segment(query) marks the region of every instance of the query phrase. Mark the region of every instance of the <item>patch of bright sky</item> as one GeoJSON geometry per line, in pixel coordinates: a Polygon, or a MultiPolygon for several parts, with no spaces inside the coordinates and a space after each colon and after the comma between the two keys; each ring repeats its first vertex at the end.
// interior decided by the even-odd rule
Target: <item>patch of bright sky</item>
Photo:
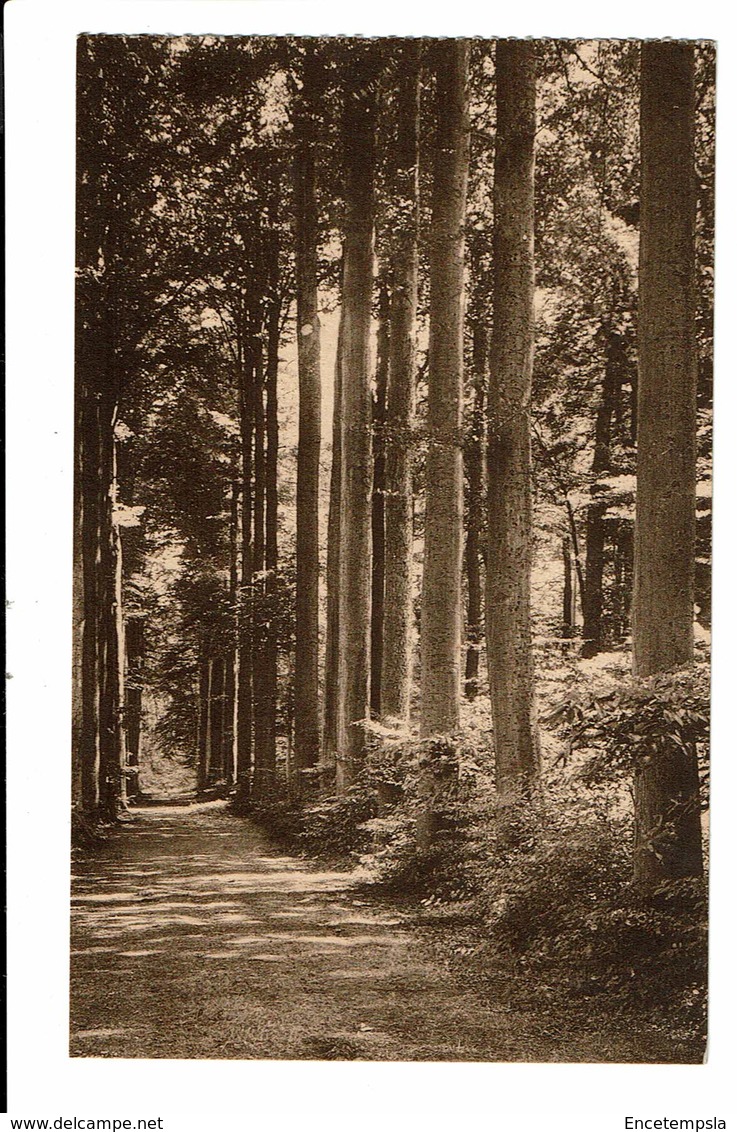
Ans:
{"type": "Polygon", "coordinates": [[[264,99],[260,117],[260,123],[266,137],[272,136],[289,128],[290,121],[287,108],[289,96],[286,74],[282,71],[278,71],[271,76],[269,80],[262,84],[264,99]]]}

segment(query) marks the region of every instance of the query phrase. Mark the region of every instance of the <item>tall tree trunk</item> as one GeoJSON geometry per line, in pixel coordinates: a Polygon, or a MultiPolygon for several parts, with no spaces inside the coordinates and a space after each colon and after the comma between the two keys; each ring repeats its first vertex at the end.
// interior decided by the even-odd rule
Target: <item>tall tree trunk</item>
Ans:
{"type": "MultiPolygon", "coordinates": [[[[263,658],[264,675],[262,692],[263,698],[262,766],[266,789],[273,790],[276,778],[276,731],[278,640],[276,615],[278,554],[278,458],[279,438],[277,385],[279,356],[281,305],[275,280],[269,309],[266,378],[266,422],[265,505],[265,582],[264,593],[266,622],[264,627],[263,658]]],[[[278,265],[278,247],[275,254],[278,265]]]]}
{"type": "MultiPolygon", "coordinates": [[[[436,44],[436,116],[430,263],[428,418],[429,442],[426,465],[426,505],[421,637],[421,735],[449,736],[459,726],[462,605],[463,497],[462,437],[463,379],[463,324],[465,221],[469,150],[468,91],[469,42],[449,39],[436,44]]],[[[439,812],[453,774],[453,751],[446,737],[427,751],[419,778],[420,811],[416,828],[420,851],[429,850],[439,829],[439,812]]]]}
{"type": "MultiPolygon", "coordinates": [[[[229,525],[229,575],[228,592],[234,638],[226,657],[224,696],[223,742],[224,748],[224,772],[226,783],[230,786],[234,785],[236,764],[237,688],[238,653],[237,646],[238,622],[238,549],[240,484],[235,477],[236,467],[233,468],[234,476],[231,482],[229,525]]],[[[237,463],[237,452],[234,452],[234,464],[237,463]]]]}
{"type": "Polygon", "coordinates": [[[387,411],[387,392],[390,342],[389,313],[389,289],[385,273],[379,282],[379,312],[378,319],[376,377],[373,404],[373,477],[372,500],[372,583],[371,606],[371,671],[370,704],[372,712],[377,716],[382,712],[381,702],[385,576],[385,507],[386,485],[385,430],[387,411]]]}
{"type": "Polygon", "coordinates": [[[338,746],[338,670],[340,610],[340,525],[342,482],[342,431],[341,424],[343,311],[341,302],[341,313],[339,326],[333,392],[332,450],[327,545],[326,587],[327,591],[325,663],[324,680],[324,716],[323,743],[321,760],[323,777],[327,779],[335,771],[338,746]]]}
{"type": "Polygon", "coordinates": [[[211,749],[210,770],[211,778],[214,783],[220,783],[223,777],[223,733],[224,711],[224,681],[225,665],[223,656],[219,655],[213,659],[211,697],[211,749]]]}
{"type": "Polygon", "coordinates": [[[469,146],[468,127],[468,69],[469,47],[467,41],[447,39],[436,44],[436,124],[432,220],[430,243],[430,332],[428,386],[428,435],[424,571],[423,575],[421,645],[422,669],[421,733],[426,736],[454,732],[459,725],[462,599],[461,584],[463,529],[463,489],[462,456],[464,243],[469,146]]]}
{"type": "Polygon", "coordinates": [[[365,44],[346,68],[343,134],[346,206],[343,263],[343,329],[342,340],[341,549],[339,602],[338,698],[338,748],[336,780],[339,791],[352,782],[362,762],[365,740],[362,722],[369,714],[370,676],[371,583],[372,408],[370,360],[373,268],[375,131],[377,95],[378,56],[375,44],[365,44]]]}
{"type": "Polygon", "coordinates": [[[571,543],[570,536],[564,536],[562,543],[563,569],[563,637],[572,638],[575,632],[575,576],[573,559],[571,551],[571,543]]]}
{"type": "MultiPolygon", "coordinates": [[[[693,602],[695,533],[696,413],[694,117],[694,46],[688,43],[651,41],[642,45],[641,78],[641,148],[642,158],[639,319],[638,459],[633,608],[634,673],[642,677],[676,668],[693,660],[693,602]]],[[[666,747],[635,773],[635,882],[646,891],[665,879],[699,875],[702,871],[698,770],[694,753],[666,747]]]]}
{"type": "Polygon", "coordinates": [[[128,774],[128,796],[134,798],[139,792],[138,770],[140,759],[140,742],[142,715],[143,673],[145,640],[144,617],[135,616],[128,619],[125,626],[125,636],[127,663],[126,692],[126,730],[128,774]]]}
{"type": "Polygon", "coordinates": [[[320,324],[318,308],[318,215],[316,193],[315,148],[317,139],[321,66],[314,48],[307,44],[304,64],[302,95],[295,121],[296,138],[295,177],[297,321],[299,400],[296,538],[296,604],[294,698],[295,732],[294,766],[296,789],[301,789],[300,773],[316,765],[320,756],[321,734],[319,686],[319,494],[321,419],[320,324]]]}
{"type": "Polygon", "coordinates": [[[530,793],[539,777],[539,741],[536,720],[530,614],[530,582],[533,551],[530,434],[530,404],[534,342],[534,245],[535,45],[527,40],[499,40],[496,49],[497,117],[494,193],[493,278],[494,305],[490,360],[488,467],[488,535],[486,599],[487,652],[496,760],[496,784],[501,798],[512,801],[530,793]]]}
{"type": "Polygon", "coordinates": [[[418,289],[419,162],[419,109],[422,42],[408,39],[399,44],[401,61],[398,90],[398,117],[394,195],[396,217],[392,217],[390,253],[392,286],[390,318],[390,364],[387,397],[385,530],[384,605],[381,704],[382,715],[406,721],[409,717],[412,678],[413,568],[413,536],[412,433],[415,405],[415,329],[418,289]]]}
{"type": "Polygon", "coordinates": [[[210,714],[211,692],[211,661],[203,655],[200,660],[199,683],[198,743],[198,790],[201,794],[206,790],[209,780],[210,764],[210,714]]]}
{"type": "Polygon", "coordinates": [[[272,786],[273,770],[269,765],[266,654],[267,613],[266,609],[265,560],[266,470],[266,434],[264,404],[264,375],[263,354],[260,341],[255,346],[256,352],[254,402],[253,570],[254,574],[252,609],[252,676],[253,698],[253,799],[260,799],[268,795],[272,786]]]}
{"type": "Polygon", "coordinates": [[[121,764],[125,749],[122,728],[121,682],[119,669],[118,624],[118,582],[119,578],[117,530],[114,522],[115,480],[114,404],[107,396],[102,399],[100,439],[101,490],[100,497],[100,601],[98,611],[98,631],[101,639],[98,653],[100,697],[100,813],[103,818],[113,822],[117,817],[120,805],[125,803],[122,789],[124,782],[124,768],[121,764]]]}
{"type": "Polygon", "coordinates": [[[252,596],[253,574],[252,513],[253,434],[253,360],[245,353],[242,342],[239,348],[239,405],[241,452],[241,561],[238,630],[237,750],[237,775],[235,807],[242,812],[249,804],[251,784],[253,723],[252,700],[252,596]]]}
{"type": "Polygon", "coordinates": [[[473,405],[470,431],[464,453],[467,483],[467,529],[465,554],[467,583],[465,694],[469,700],[475,699],[478,689],[479,655],[484,633],[482,606],[481,541],[484,494],[485,396],[487,377],[488,335],[486,329],[480,322],[473,326],[473,405]]]}
{"type": "Polygon", "coordinates": [[[84,687],[83,674],[84,640],[84,536],[82,478],[84,473],[83,440],[83,414],[79,392],[75,404],[75,429],[73,503],[73,574],[72,661],[73,669],[72,692],[72,804],[73,821],[83,814],[83,765],[82,752],[84,711],[83,706],[84,687]]]}
{"type": "Polygon", "coordinates": [[[97,821],[100,801],[100,683],[99,678],[100,620],[102,473],[100,447],[100,403],[86,388],[82,395],[80,435],[82,478],[81,491],[81,528],[84,620],[82,625],[80,766],[82,815],[90,822],[97,821]]]}
{"type": "MultiPolygon", "coordinates": [[[[597,490],[594,484],[586,521],[586,549],[585,588],[582,596],[584,619],[582,656],[593,656],[601,649],[603,634],[602,618],[604,601],[603,584],[606,544],[605,505],[595,501],[597,490]]],[[[610,330],[605,332],[607,336],[605,365],[600,400],[597,408],[592,476],[597,477],[611,468],[611,448],[612,422],[621,388],[620,346],[617,334],[610,330]]]]}
{"type": "MultiPolygon", "coordinates": [[[[125,718],[126,659],[125,638],[125,625],[123,607],[123,554],[121,530],[113,514],[111,525],[111,548],[113,559],[112,569],[114,582],[113,595],[112,640],[112,653],[111,662],[114,673],[114,766],[117,779],[116,788],[116,805],[120,808],[126,808],[128,797],[127,768],[127,744],[125,718]]],[[[117,492],[117,478],[114,471],[114,492],[117,492]]]]}

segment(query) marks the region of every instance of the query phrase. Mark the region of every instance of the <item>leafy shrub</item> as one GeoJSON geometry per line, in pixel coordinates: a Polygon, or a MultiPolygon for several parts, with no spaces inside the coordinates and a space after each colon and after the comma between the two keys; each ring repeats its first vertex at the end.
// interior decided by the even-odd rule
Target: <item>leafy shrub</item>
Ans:
{"type": "Polygon", "coordinates": [[[249,812],[257,824],[261,826],[278,845],[287,850],[295,851],[299,848],[300,840],[304,830],[305,821],[303,808],[298,799],[288,797],[263,800],[254,805],[249,812]]]}
{"type": "Polygon", "coordinates": [[[371,842],[371,834],[365,824],[377,814],[378,800],[376,789],[362,778],[343,793],[311,804],[303,811],[303,828],[299,839],[301,848],[306,852],[325,857],[339,859],[356,856],[368,850],[371,842]]]}
{"type": "Polygon", "coordinates": [[[477,836],[486,846],[486,857],[477,851],[474,871],[479,893],[474,902],[484,928],[479,960],[487,965],[513,968],[548,986],[556,986],[558,995],[585,1000],[606,993],[608,1008],[644,1008],[693,1036],[700,1032],[704,1023],[706,967],[706,896],[703,881],[678,881],[665,884],[645,903],[631,885],[632,830],[630,813],[598,810],[585,795],[557,790],[547,797],[544,811],[527,815],[528,836],[508,850],[494,838],[500,817],[491,810],[477,836]]]}
{"type": "Polygon", "coordinates": [[[633,772],[645,760],[657,757],[670,749],[699,757],[702,781],[708,789],[709,697],[709,672],[707,664],[698,664],[643,679],[629,680],[584,694],[576,691],[547,716],[547,722],[560,724],[570,752],[582,751],[588,756],[580,772],[584,780],[592,784],[633,772]]]}

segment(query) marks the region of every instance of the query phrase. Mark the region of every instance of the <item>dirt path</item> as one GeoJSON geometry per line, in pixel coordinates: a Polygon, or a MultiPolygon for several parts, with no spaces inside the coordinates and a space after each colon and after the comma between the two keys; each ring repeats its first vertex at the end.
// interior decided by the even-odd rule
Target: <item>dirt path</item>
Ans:
{"type": "Polygon", "coordinates": [[[407,921],[359,896],[348,873],[318,871],[298,859],[273,854],[255,827],[231,816],[220,802],[187,807],[138,810],[132,823],[113,832],[101,849],[77,862],[73,884],[71,1056],[117,1057],[414,1060],[588,1060],[590,1043],[545,1033],[530,1015],[485,1006],[470,989],[460,989],[424,949],[407,921]]]}

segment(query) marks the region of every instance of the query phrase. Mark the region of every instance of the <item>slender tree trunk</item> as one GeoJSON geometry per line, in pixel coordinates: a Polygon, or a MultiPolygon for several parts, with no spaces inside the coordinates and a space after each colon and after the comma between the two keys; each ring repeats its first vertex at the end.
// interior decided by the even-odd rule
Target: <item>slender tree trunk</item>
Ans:
{"type": "Polygon", "coordinates": [[[143,672],[145,640],[144,619],[140,617],[131,617],[126,621],[125,634],[127,663],[126,718],[127,761],[129,769],[128,784],[129,797],[134,798],[139,792],[138,770],[140,758],[140,742],[142,715],[143,672]]]}
{"type": "Polygon", "coordinates": [[[324,723],[322,757],[323,775],[326,779],[335,772],[338,744],[338,672],[340,605],[340,525],[342,478],[342,431],[341,427],[343,314],[341,305],[333,394],[332,453],[327,542],[327,567],[326,571],[327,593],[325,663],[324,682],[324,723]]]}
{"type": "Polygon", "coordinates": [[[257,355],[255,368],[254,413],[253,569],[254,575],[252,609],[252,677],[253,699],[253,795],[256,800],[267,796],[272,788],[273,768],[269,767],[266,650],[267,614],[266,610],[265,561],[266,467],[266,434],[264,404],[264,377],[263,354],[259,343],[256,347],[257,355]]]}
{"type": "Polygon", "coordinates": [[[389,290],[385,275],[379,283],[379,314],[377,336],[377,356],[375,390],[373,401],[373,477],[372,500],[372,584],[371,607],[371,680],[370,703],[372,712],[378,717],[382,711],[381,701],[385,575],[385,508],[386,486],[385,430],[387,414],[387,392],[390,342],[389,315],[389,290]]]}
{"type": "Polygon", "coordinates": [[[468,126],[468,42],[448,39],[436,45],[437,106],[430,261],[430,331],[428,388],[428,432],[424,572],[423,576],[421,644],[422,666],[421,734],[426,735],[454,733],[459,724],[462,599],[461,588],[463,525],[462,429],[463,363],[464,234],[469,147],[468,126]]]}
{"type": "Polygon", "coordinates": [[[468,92],[469,42],[449,39],[436,44],[436,121],[430,261],[428,432],[424,566],[422,594],[421,656],[422,665],[420,730],[423,736],[445,736],[428,748],[419,775],[420,810],[416,827],[419,851],[428,851],[437,836],[443,799],[454,776],[455,756],[449,737],[459,726],[462,610],[463,497],[462,440],[463,376],[463,330],[465,219],[469,153],[468,92]]]}
{"type": "Polygon", "coordinates": [[[495,160],[493,262],[494,308],[490,361],[488,467],[488,531],[486,608],[487,650],[496,760],[497,789],[502,799],[512,801],[531,792],[539,777],[539,743],[536,718],[530,615],[530,582],[533,550],[530,433],[530,403],[534,341],[534,248],[535,45],[528,40],[499,40],[496,49],[497,104],[497,140],[495,160]]]}
{"type": "Polygon", "coordinates": [[[241,811],[248,806],[251,787],[253,719],[252,704],[252,595],[253,573],[252,512],[253,431],[253,365],[251,359],[246,357],[241,346],[242,362],[239,366],[239,403],[241,454],[241,562],[238,629],[237,755],[236,808],[241,811]]]}
{"type": "Polygon", "coordinates": [[[125,625],[123,609],[123,548],[120,528],[113,516],[111,527],[111,546],[113,558],[114,596],[113,602],[112,637],[112,661],[115,677],[114,720],[114,747],[115,769],[117,777],[116,792],[116,803],[119,808],[127,807],[128,794],[127,771],[127,745],[125,717],[126,658],[125,639],[125,625]]]}
{"type": "Polygon", "coordinates": [[[278,457],[279,439],[277,386],[279,355],[281,305],[277,294],[275,280],[269,314],[266,377],[266,393],[265,530],[265,584],[264,588],[265,616],[263,647],[263,720],[261,765],[266,790],[273,791],[276,780],[276,729],[278,642],[276,617],[278,553],[278,457]]]}
{"type": "Polygon", "coordinates": [[[224,712],[225,658],[221,654],[213,660],[211,707],[212,752],[211,757],[211,777],[215,783],[220,783],[224,775],[224,712]]]}
{"type": "Polygon", "coordinates": [[[206,790],[209,779],[210,765],[210,713],[211,691],[211,661],[203,657],[200,662],[199,691],[198,748],[198,790],[201,794],[206,790]]]}
{"type": "Polygon", "coordinates": [[[119,603],[118,584],[119,576],[117,531],[114,520],[114,508],[116,488],[114,427],[115,405],[109,397],[102,399],[100,439],[101,486],[100,499],[100,600],[98,612],[98,630],[100,637],[98,678],[100,689],[100,800],[101,816],[110,821],[116,820],[120,805],[124,805],[124,767],[121,763],[125,750],[122,720],[118,610],[119,603]]]}
{"type": "Polygon", "coordinates": [[[485,395],[487,378],[488,335],[485,327],[478,322],[473,329],[473,361],[474,371],[472,420],[464,454],[466,467],[467,489],[467,529],[465,557],[466,561],[467,591],[465,694],[469,700],[475,699],[478,689],[479,656],[484,633],[482,602],[481,549],[482,519],[484,496],[485,395]]]}
{"type": "Polygon", "coordinates": [[[344,146],[346,209],[343,261],[343,315],[342,356],[341,547],[339,604],[337,787],[342,790],[353,781],[363,759],[365,738],[362,723],[369,714],[370,678],[371,576],[372,415],[370,357],[373,268],[375,127],[377,98],[378,58],[375,46],[367,43],[345,71],[344,146]]]}
{"type": "MultiPolygon", "coordinates": [[[[694,46],[686,42],[654,41],[642,45],[641,82],[641,148],[642,158],[639,320],[638,462],[633,609],[634,673],[642,678],[692,662],[693,656],[693,606],[695,531],[696,419],[694,107],[694,46]]],[[[702,874],[698,770],[694,753],[665,747],[635,774],[635,881],[644,892],[666,879],[702,874]]]]}
{"type": "Polygon", "coordinates": [[[295,786],[301,790],[300,772],[315,766],[319,760],[321,743],[319,683],[319,493],[321,422],[320,324],[318,308],[318,215],[316,194],[315,151],[318,129],[320,78],[320,64],[314,48],[308,44],[304,63],[302,96],[296,117],[295,200],[299,402],[296,537],[296,612],[295,649],[297,660],[294,677],[295,748],[294,752],[295,786]]]}
{"type": "Polygon", "coordinates": [[[75,404],[75,424],[73,510],[74,531],[73,538],[73,608],[72,629],[73,637],[72,730],[72,815],[82,816],[84,810],[82,781],[83,775],[82,743],[84,714],[83,705],[84,690],[83,671],[84,643],[84,534],[82,480],[84,472],[83,439],[83,414],[79,392],[75,404]]]}
{"type": "Polygon", "coordinates": [[[398,120],[394,198],[397,219],[393,217],[390,250],[392,286],[390,318],[390,362],[387,398],[385,531],[384,608],[381,701],[382,715],[408,721],[412,676],[413,575],[413,533],[412,434],[415,406],[415,329],[418,289],[419,163],[419,116],[421,40],[406,40],[400,44],[401,62],[398,92],[398,120]]]}
{"type": "MultiPolygon", "coordinates": [[[[593,499],[588,509],[586,523],[586,553],[585,586],[583,594],[583,611],[584,615],[582,656],[593,656],[601,649],[603,637],[603,611],[604,599],[603,582],[607,541],[605,520],[606,506],[595,501],[596,485],[592,490],[593,499]]],[[[597,477],[611,468],[611,446],[612,422],[621,386],[620,362],[617,336],[608,331],[605,367],[599,404],[597,408],[592,476],[597,477]]]]}
{"type": "MultiPolygon", "coordinates": [[[[234,477],[231,482],[229,525],[229,575],[228,594],[234,633],[233,645],[228,651],[226,658],[224,697],[223,743],[224,747],[224,773],[226,782],[230,787],[234,784],[237,759],[236,750],[237,706],[237,664],[238,656],[237,645],[238,623],[238,549],[240,484],[234,477]]],[[[238,453],[234,453],[235,461],[238,453]]]]}
{"type": "Polygon", "coordinates": [[[84,620],[82,625],[80,766],[81,788],[81,807],[84,818],[92,822],[97,821],[100,801],[100,684],[99,680],[101,545],[102,472],[100,450],[100,404],[86,389],[82,396],[81,423],[81,452],[82,474],[81,497],[81,524],[84,620]]]}
{"type": "Polygon", "coordinates": [[[575,632],[575,609],[574,600],[575,590],[574,586],[575,578],[573,561],[571,551],[571,541],[569,536],[565,536],[562,541],[563,569],[564,576],[563,597],[563,637],[572,638],[575,632]]]}

